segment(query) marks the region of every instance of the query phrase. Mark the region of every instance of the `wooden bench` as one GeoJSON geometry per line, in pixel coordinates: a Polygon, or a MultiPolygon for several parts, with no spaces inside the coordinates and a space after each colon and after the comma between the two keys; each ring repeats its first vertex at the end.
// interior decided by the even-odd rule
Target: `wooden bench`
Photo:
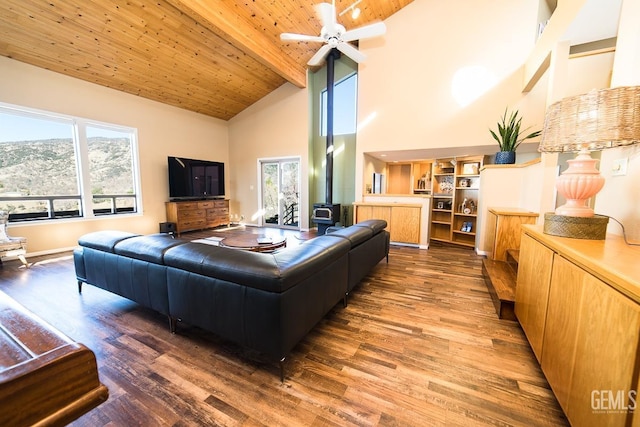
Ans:
{"type": "Polygon", "coordinates": [[[107,400],[109,391],[99,380],[95,354],[83,345],[73,341],[34,315],[4,293],[0,292],[0,425],[65,425],[107,400]]]}

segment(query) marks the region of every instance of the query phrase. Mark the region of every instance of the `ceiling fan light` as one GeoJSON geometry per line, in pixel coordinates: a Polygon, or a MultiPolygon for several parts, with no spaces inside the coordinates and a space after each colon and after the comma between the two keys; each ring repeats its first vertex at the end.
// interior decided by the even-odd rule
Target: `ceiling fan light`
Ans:
{"type": "MultiPolygon", "coordinates": [[[[310,66],[320,66],[324,60],[326,55],[333,49],[337,49],[357,63],[361,63],[366,59],[366,55],[360,52],[355,46],[350,44],[349,42],[380,36],[386,32],[386,25],[382,22],[377,22],[347,31],[344,26],[336,22],[335,9],[334,3],[320,3],[316,5],[316,10],[321,21],[322,26],[319,37],[307,35],[290,33],[285,33],[281,34],[281,39],[286,41],[291,40],[313,42],[323,42],[324,44],[313,56],[307,63],[310,66]]],[[[352,5],[339,14],[341,15],[351,10],[354,19],[360,15],[362,9],[354,7],[363,0],[357,0],[352,5]]]]}

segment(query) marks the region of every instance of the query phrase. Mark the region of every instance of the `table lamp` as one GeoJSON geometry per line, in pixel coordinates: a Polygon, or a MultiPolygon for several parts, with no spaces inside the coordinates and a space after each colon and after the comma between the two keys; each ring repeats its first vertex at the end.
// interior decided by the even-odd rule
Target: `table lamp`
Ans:
{"type": "Polygon", "coordinates": [[[640,142],[640,86],[618,87],[591,91],[581,95],[565,98],[549,107],[547,111],[540,144],[538,150],[542,152],[578,152],[576,159],[568,160],[569,168],[559,176],[556,182],[556,188],[567,200],[566,204],[557,208],[555,212],[545,214],[544,233],[567,237],[600,240],[605,239],[608,217],[596,215],[588,205],[588,201],[602,189],[605,180],[596,167],[597,160],[592,158],[589,152],[614,147],[630,145],[640,142]]]}

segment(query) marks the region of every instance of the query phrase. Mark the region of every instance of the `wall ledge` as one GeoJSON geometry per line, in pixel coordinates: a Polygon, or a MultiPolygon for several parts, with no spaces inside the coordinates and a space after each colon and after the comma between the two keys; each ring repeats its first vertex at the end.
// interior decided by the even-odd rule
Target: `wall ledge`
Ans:
{"type": "Polygon", "coordinates": [[[541,158],[537,158],[524,163],[508,164],[492,164],[484,165],[480,170],[482,171],[486,169],[504,169],[519,168],[523,168],[531,166],[537,164],[541,162],[541,158]]]}

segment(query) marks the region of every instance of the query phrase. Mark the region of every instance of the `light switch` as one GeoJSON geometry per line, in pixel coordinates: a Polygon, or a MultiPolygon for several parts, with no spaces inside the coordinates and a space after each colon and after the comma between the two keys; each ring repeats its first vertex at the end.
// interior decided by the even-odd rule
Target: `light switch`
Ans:
{"type": "Polygon", "coordinates": [[[622,176],[627,174],[627,172],[628,158],[620,158],[622,159],[617,159],[612,162],[612,166],[611,175],[614,176],[622,176]]]}

